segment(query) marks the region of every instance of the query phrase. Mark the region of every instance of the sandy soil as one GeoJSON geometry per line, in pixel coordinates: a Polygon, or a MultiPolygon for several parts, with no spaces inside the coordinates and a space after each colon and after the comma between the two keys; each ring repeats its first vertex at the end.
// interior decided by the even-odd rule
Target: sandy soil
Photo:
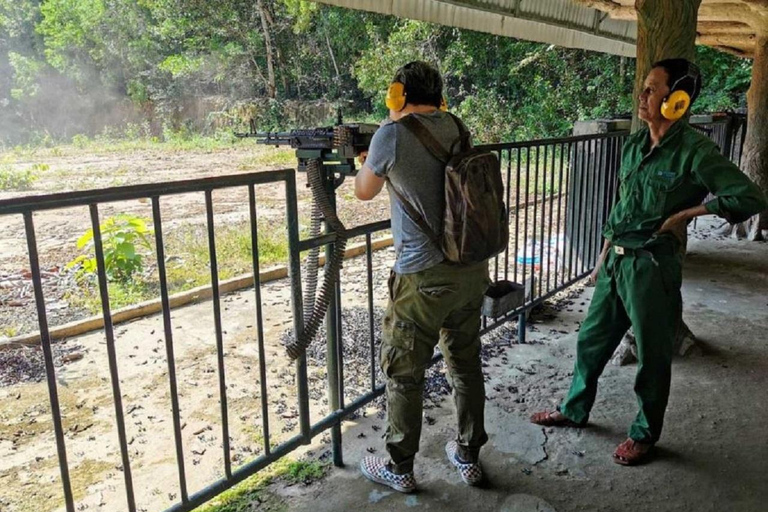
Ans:
{"type": "MultiPolygon", "coordinates": [[[[26,169],[35,164],[45,163],[50,169],[41,172],[31,191],[0,192],[0,200],[15,197],[119,186],[239,174],[294,166],[292,150],[264,147],[245,141],[231,148],[214,151],[187,151],[147,150],[101,154],[78,153],[56,156],[46,154],[32,158],[14,160],[13,168],[26,169]],[[290,162],[282,165],[269,162],[290,162]]],[[[65,296],[67,291],[76,289],[71,273],[65,270],[66,264],[82,253],[76,247],[77,240],[91,225],[88,208],[81,207],[37,212],[34,218],[50,326],[60,325],[73,320],[90,316],[90,312],[69,306],[65,296]]],[[[22,215],[0,216],[0,326],[0,339],[37,330],[36,315],[22,215]]],[[[181,226],[204,225],[206,221],[204,195],[200,193],[170,196],[160,199],[164,233],[166,237],[181,226]]],[[[348,227],[388,218],[388,202],[386,197],[365,203],[353,199],[352,180],[347,180],[338,191],[339,216],[348,227]]],[[[284,185],[277,183],[256,186],[257,204],[260,225],[270,227],[285,225],[285,206],[284,185]]],[[[248,196],[245,188],[215,191],[213,195],[216,226],[235,223],[248,219],[248,196]]],[[[148,199],[105,204],[99,207],[102,221],[121,212],[152,220],[151,204],[148,199]]],[[[304,173],[297,176],[298,211],[302,223],[310,217],[311,197],[304,173]]]]}

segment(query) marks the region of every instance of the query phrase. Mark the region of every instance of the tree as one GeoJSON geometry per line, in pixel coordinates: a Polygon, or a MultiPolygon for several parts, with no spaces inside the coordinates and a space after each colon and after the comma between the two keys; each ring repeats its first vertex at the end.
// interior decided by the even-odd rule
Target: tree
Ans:
{"type": "Polygon", "coordinates": [[[673,2],[662,0],[635,0],[638,24],[636,70],[633,98],[634,102],[632,132],[638,129],[642,126],[637,116],[638,99],[643,87],[644,80],[652,68],[653,63],[666,58],[684,58],[694,62],[696,55],[695,42],[698,10],[701,0],[680,0],[673,2]]]}
{"type": "MultiPolygon", "coordinates": [[[[751,85],[747,96],[748,110],[747,131],[743,150],[742,169],[761,189],[768,197],[768,31],[757,36],[752,73],[751,85]]],[[[756,241],[765,240],[764,231],[768,230],[768,209],[754,217],[743,226],[749,240],[756,241]]]]}

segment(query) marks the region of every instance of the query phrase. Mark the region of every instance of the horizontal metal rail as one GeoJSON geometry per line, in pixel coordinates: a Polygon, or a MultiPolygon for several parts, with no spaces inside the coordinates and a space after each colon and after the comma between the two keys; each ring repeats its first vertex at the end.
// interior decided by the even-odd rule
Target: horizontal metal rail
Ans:
{"type": "Polygon", "coordinates": [[[117,187],[82,191],[30,196],[0,200],[0,215],[17,214],[29,211],[39,211],[122,201],[197,192],[242,186],[265,184],[277,182],[286,180],[288,174],[292,175],[295,171],[291,169],[278,170],[189,180],[184,180],[117,187]]]}

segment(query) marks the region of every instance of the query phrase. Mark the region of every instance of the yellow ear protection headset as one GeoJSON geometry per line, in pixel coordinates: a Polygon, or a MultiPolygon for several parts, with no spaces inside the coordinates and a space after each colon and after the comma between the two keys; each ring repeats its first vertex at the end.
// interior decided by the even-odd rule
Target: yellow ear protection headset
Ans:
{"type": "Polygon", "coordinates": [[[677,120],[684,116],[693,100],[698,94],[698,90],[700,86],[700,72],[698,67],[694,63],[689,63],[686,75],[675,81],[670,88],[670,94],[666,97],[661,106],[661,113],[663,117],[669,120],[677,120]],[[685,80],[691,80],[693,83],[694,94],[693,99],[686,90],[679,89],[685,80]]]}
{"type": "MultiPolygon", "coordinates": [[[[406,106],[407,101],[404,83],[396,82],[392,82],[387,91],[385,102],[388,109],[399,112],[406,106]]],[[[446,99],[443,95],[439,109],[442,111],[447,111],[448,107],[446,99]]]]}
{"type": "Polygon", "coordinates": [[[404,108],[407,102],[405,88],[405,84],[398,82],[392,82],[387,91],[385,103],[387,107],[391,110],[399,112],[404,108]]]}

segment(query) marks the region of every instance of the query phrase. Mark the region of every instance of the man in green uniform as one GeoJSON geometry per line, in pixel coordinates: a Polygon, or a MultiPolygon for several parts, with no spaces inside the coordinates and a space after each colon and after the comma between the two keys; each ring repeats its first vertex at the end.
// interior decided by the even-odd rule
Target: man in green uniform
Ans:
{"type": "Polygon", "coordinates": [[[682,242],[688,222],[697,216],[713,213],[733,223],[741,222],[768,208],[764,194],[732,163],[720,153],[716,145],[681,118],[700,90],[701,80],[697,67],[683,59],[668,59],[656,63],[644,82],[638,115],[648,126],[629,137],[623,149],[618,200],[603,230],[605,241],[595,272],[596,285],[588,313],[579,333],[573,380],[567,397],[555,411],[538,412],[530,418],[533,423],[548,426],[585,426],[595,400],[598,378],[629,327],[633,327],[637,342],[638,363],[635,387],[640,410],[629,430],[629,437],[615,451],[613,458],[618,464],[633,465],[644,460],[660,436],[669,394],[674,337],[681,316],[682,242]],[[714,194],[716,198],[701,205],[708,193],[714,194]]]}

